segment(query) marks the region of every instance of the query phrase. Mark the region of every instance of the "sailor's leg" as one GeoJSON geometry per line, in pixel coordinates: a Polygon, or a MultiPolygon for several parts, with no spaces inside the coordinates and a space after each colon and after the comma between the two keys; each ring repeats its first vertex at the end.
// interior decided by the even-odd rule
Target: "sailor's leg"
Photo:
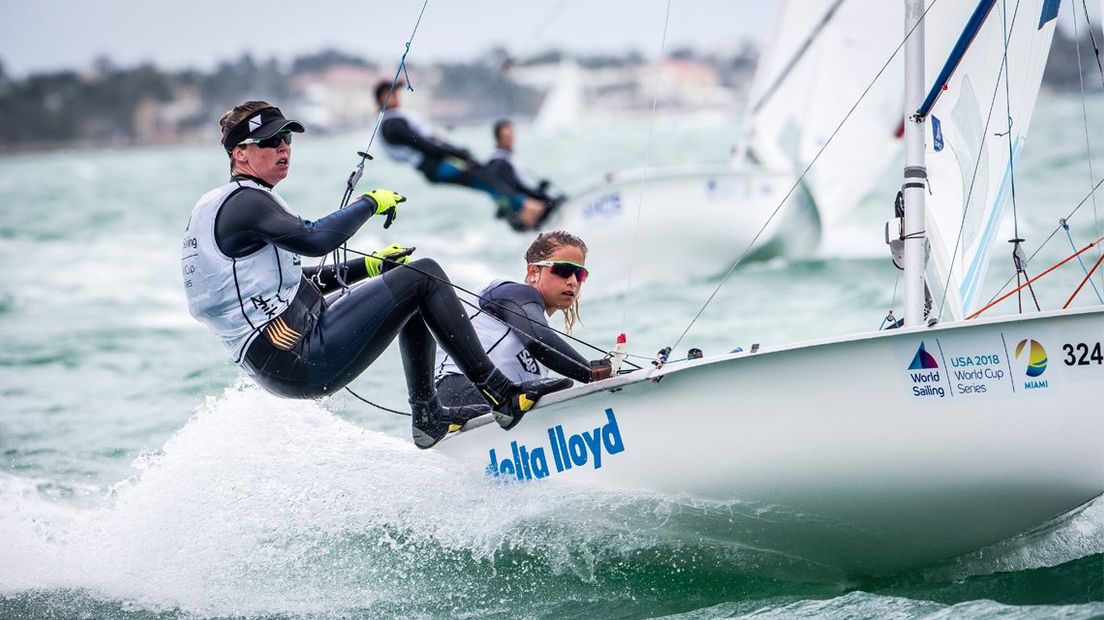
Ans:
{"type": "MultiPolygon", "coordinates": [[[[464,374],[491,403],[496,412],[496,418],[503,427],[513,427],[542,394],[571,386],[570,379],[545,379],[516,384],[494,367],[484,351],[466,313],[445,274],[438,264],[430,259],[421,259],[403,267],[392,270],[383,276],[399,304],[404,305],[407,298],[416,299],[421,318],[433,333],[438,343],[453,360],[464,374]]],[[[431,362],[427,374],[432,372],[431,362]]]]}
{"type": "Polygon", "coordinates": [[[342,388],[367,368],[403,329],[404,366],[412,399],[421,402],[424,396],[432,393],[432,339],[422,329],[427,327],[461,370],[496,407],[525,411],[538,396],[540,388],[523,389],[497,370],[484,351],[465,311],[442,269],[432,259],[420,259],[357,286],[327,306],[316,328],[318,333],[312,340],[309,360],[311,383],[322,393],[331,393],[342,388]],[[518,396],[525,396],[519,405],[518,396]]]}
{"type": "Polygon", "coordinates": [[[412,401],[426,401],[436,398],[435,388],[433,382],[433,366],[435,359],[436,343],[419,313],[415,312],[407,321],[399,336],[399,340],[403,366],[409,395],[412,401]]]}
{"type": "Polygon", "coordinates": [[[400,346],[409,394],[412,416],[412,434],[415,444],[421,448],[431,447],[445,437],[452,425],[461,425],[471,419],[489,413],[491,409],[479,395],[474,400],[451,407],[441,407],[433,382],[433,367],[435,359],[436,344],[420,313],[416,312],[406,323],[399,336],[400,346]]]}
{"type": "Polygon", "coordinates": [[[443,406],[452,406],[485,402],[485,398],[469,379],[459,374],[448,374],[437,383],[436,388],[439,400],[443,406]]]}
{"type": "Polygon", "coordinates": [[[366,370],[392,342],[417,308],[400,306],[382,279],[376,278],[357,285],[344,294],[331,296],[320,316],[311,340],[307,360],[310,382],[320,396],[338,391],[366,370]]]}
{"type": "Polygon", "coordinates": [[[528,197],[484,167],[474,166],[456,158],[446,157],[440,160],[426,161],[423,171],[433,182],[461,185],[487,193],[498,206],[500,215],[508,220],[516,230],[531,230],[535,228],[544,210],[544,203],[528,197]]]}
{"type": "MultiPolygon", "coordinates": [[[[433,259],[418,259],[407,266],[391,270],[382,276],[384,281],[393,294],[397,305],[418,311],[421,320],[432,332],[437,342],[456,362],[463,373],[475,382],[484,381],[496,368],[487,356],[464,309],[443,269],[433,259]]],[[[430,360],[425,370],[427,375],[432,376],[432,350],[430,350],[430,360]]]]}

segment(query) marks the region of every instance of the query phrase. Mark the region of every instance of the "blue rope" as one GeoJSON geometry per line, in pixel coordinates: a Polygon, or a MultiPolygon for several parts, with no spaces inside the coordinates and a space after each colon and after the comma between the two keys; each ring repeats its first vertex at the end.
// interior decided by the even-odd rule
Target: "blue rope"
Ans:
{"type": "MultiPolygon", "coordinates": [[[[1060,222],[1061,226],[1067,234],[1067,237],[1075,254],[1078,250],[1073,240],[1068,223],[1065,219],[1061,219],[1060,222]]],[[[1093,279],[1089,277],[1089,281],[1093,289],[1101,303],[1104,304],[1104,297],[1098,289],[1093,279]]],[[[1087,268],[1080,255],[1076,256],[1087,278],[1089,274],[1087,268]]]]}

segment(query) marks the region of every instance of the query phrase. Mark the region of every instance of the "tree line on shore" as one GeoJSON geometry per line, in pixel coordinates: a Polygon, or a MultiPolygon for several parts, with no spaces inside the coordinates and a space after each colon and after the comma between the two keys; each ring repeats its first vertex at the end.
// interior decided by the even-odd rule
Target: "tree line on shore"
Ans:
{"type": "MultiPolygon", "coordinates": [[[[386,72],[374,62],[329,49],[284,63],[271,59],[259,61],[247,54],[205,73],[197,70],[164,71],[150,64],[121,69],[105,58],[95,61],[89,70],[34,74],[18,80],[7,75],[0,61],[0,117],[7,121],[0,142],[0,153],[81,145],[120,145],[184,140],[210,130],[217,118],[230,107],[248,97],[288,103],[303,99],[303,76],[316,75],[336,66],[357,68],[382,75],[386,72]]],[[[467,111],[478,110],[488,114],[532,115],[543,97],[538,89],[511,80],[509,67],[558,62],[565,54],[554,50],[517,62],[503,50],[495,50],[470,63],[451,63],[431,66],[439,91],[466,103],[467,111]]],[[[1058,29],[1043,82],[1050,90],[1077,91],[1083,83],[1091,91],[1104,89],[1104,79],[1087,33],[1080,44],[1058,29]]],[[[755,62],[756,50],[745,48],[733,57],[700,56],[690,49],[672,51],[671,57],[696,60],[717,68],[722,78],[747,75],[747,64],[755,62]]],[[[638,52],[578,58],[580,66],[591,69],[638,67],[646,62],[638,52]]]]}

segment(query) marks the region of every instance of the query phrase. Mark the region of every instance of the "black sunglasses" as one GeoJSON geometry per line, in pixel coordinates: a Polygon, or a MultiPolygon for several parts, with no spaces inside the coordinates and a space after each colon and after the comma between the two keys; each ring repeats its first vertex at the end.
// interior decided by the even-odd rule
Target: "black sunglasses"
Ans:
{"type": "Polygon", "coordinates": [[[277,148],[281,142],[291,145],[292,141],[292,132],[289,130],[283,130],[268,138],[258,140],[250,138],[239,143],[239,146],[245,146],[251,144],[255,144],[260,148],[266,149],[277,148]]]}

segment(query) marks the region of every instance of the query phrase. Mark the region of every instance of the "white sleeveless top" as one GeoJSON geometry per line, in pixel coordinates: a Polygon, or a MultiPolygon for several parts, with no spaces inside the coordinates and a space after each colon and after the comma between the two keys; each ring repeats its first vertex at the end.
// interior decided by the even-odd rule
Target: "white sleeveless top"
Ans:
{"type": "Polygon", "coordinates": [[[290,212],[285,201],[269,188],[250,180],[234,180],[205,194],[195,206],[186,229],[182,250],[182,270],[189,311],[193,317],[207,325],[222,341],[236,362],[240,362],[245,350],[262,328],[286,309],[295,296],[302,278],[302,269],[297,255],[269,244],[247,256],[235,259],[222,254],[216,242],[214,226],[219,209],[232,194],[242,188],[252,188],[267,192],[281,207],[290,212]]]}

